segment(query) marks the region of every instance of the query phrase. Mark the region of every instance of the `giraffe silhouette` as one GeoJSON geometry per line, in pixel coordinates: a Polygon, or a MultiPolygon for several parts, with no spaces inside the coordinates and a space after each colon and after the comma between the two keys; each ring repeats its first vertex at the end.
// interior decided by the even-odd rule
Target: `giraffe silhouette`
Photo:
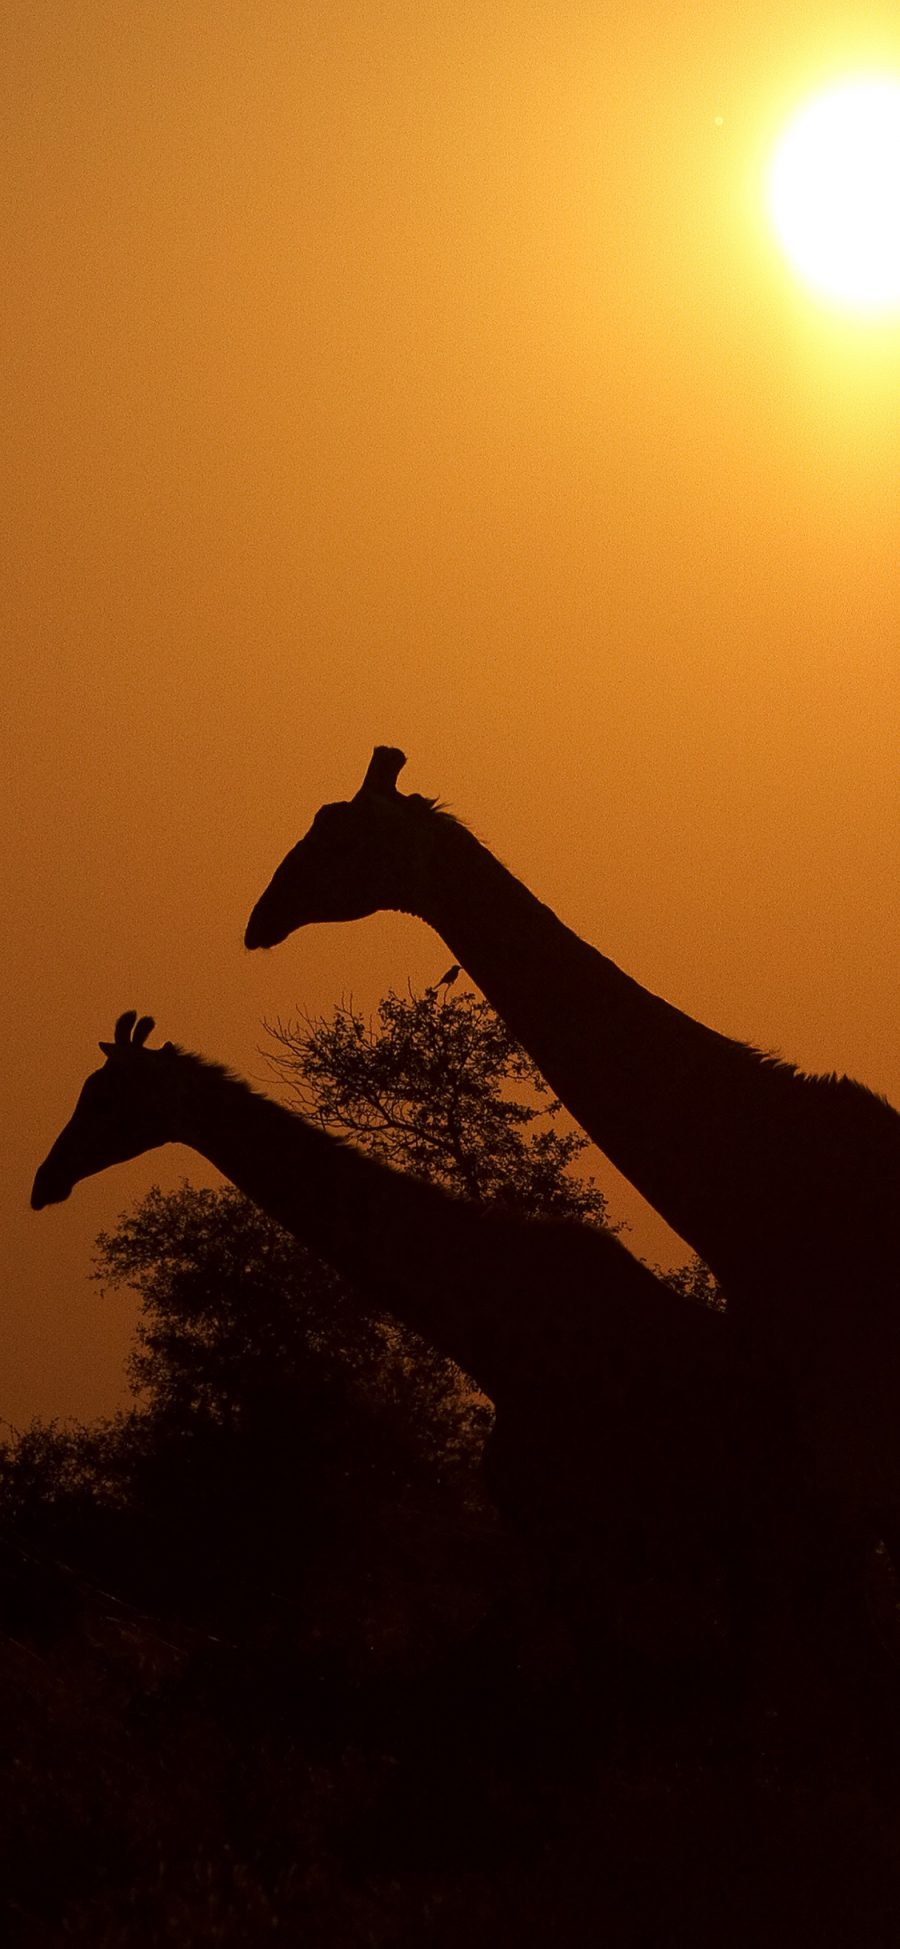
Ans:
{"type": "Polygon", "coordinates": [[[484,1208],[380,1163],[321,1130],[219,1066],[173,1045],[146,1046],[153,1022],[130,1011],[119,1017],[113,1041],[100,1043],[105,1065],[87,1078],[74,1112],[36,1173],[31,1201],[36,1210],[65,1200],[79,1180],[171,1141],[193,1147],[257,1205],[350,1280],[365,1306],[390,1313],[450,1356],[486,1390],[498,1413],[489,1469],[500,1500],[527,1527],[577,1527],[590,1523],[601,1556],[610,1527],[626,1528],[638,1508],[652,1510],[660,1537],[696,1512],[713,1526],[740,1526],[738,1479],[753,1472],[734,1430],[737,1405],[757,1394],[734,1351],[728,1321],[666,1287],[608,1231],[579,1224],[521,1219],[484,1208]]]}
{"type": "Polygon", "coordinates": [[[882,1536],[894,1530],[900,1499],[900,1313],[897,1272],[900,1223],[900,1115],[883,1099],[847,1077],[813,1076],[720,1034],[647,990],[561,922],[461,822],[430,799],[396,789],[404,753],[377,746],[361,788],[350,801],[322,806],[306,836],[289,851],[252,911],[246,932],[247,947],[268,947],[310,922],[354,919],[384,908],[410,912],[431,925],[530,1054],[560,1099],[609,1158],[714,1271],[727,1296],[730,1312],[745,1340],[795,1385],[812,1455],[831,1487],[882,1536]]]}

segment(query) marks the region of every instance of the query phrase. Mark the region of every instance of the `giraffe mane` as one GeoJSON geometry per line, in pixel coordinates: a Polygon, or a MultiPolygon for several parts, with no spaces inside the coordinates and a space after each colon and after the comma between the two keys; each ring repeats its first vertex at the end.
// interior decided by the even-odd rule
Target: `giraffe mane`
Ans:
{"type": "MultiPolygon", "coordinates": [[[[244,1095],[282,1117],[298,1118],[311,1128],[315,1128],[315,1121],[270,1094],[227,1065],[169,1041],[165,1046],[165,1052],[175,1059],[185,1063],[208,1079],[238,1090],[244,1095]]],[[[340,1133],[328,1132],[341,1148],[354,1149],[352,1143],[340,1133]]]]}

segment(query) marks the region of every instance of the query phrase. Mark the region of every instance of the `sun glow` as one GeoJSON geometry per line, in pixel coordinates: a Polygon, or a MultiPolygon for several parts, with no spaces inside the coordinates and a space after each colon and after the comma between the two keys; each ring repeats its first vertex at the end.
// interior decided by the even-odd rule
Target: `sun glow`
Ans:
{"type": "Polygon", "coordinates": [[[900,312],[900,78],[870,77],[844,82],[816,98],[792,118],[776,149],[769,173],[768,190],[771,215],[783,250],[802,278],[813,289],[845,309],[870,313],[900,312]]]}

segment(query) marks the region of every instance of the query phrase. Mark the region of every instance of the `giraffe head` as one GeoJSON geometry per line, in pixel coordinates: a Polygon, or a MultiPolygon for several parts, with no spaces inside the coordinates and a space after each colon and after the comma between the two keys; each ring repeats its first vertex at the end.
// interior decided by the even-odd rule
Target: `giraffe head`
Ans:
{"type": "Polygon", "coordinates": [[[35,1176],[30,1202],[35,1210],[66,1199],[78,1181],[166,1142],[171,1134],[165,1127],[158,1087],[154,1087],[161,1065],[169,1066],[176,1052],[171,1043],[158,1050],[147,1050],[144,1044],[155,1023],[149,1016],[138,1019],[134,1010],[121,1014],[116,1024],[114,1041],[99,1043],[106,1059],[104,1066],[90,1075],[84,1083],[74,1111],[35,1176]]]}
{"type": "Polygon", "coordinates": [[[374,752],[362,785],[351,800],[322,806],[305,836],[288,852],[253,909],[245,933],[247,948],[273,947],[301,926],[320,922],[357,919],[384,909],[413,910],[423,813],[432,812],[432,801],[397,792],[396,780],[407,759],[400,750],[379,745],[374,752]]]}

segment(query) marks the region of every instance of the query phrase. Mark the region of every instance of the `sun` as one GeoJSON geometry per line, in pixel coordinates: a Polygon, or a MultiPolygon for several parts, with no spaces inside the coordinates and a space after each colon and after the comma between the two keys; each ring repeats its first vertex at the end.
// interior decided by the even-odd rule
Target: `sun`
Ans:
{"type": "Polygon", "coordinates": [[[769,208],[783,250],[803,279],[813,290],[845,309],[881,315],[900,310],[900,78],[872,76],[844,81],[814,99],[795,115],[779,141],[770,167],[768,183],[769,208]]]}

